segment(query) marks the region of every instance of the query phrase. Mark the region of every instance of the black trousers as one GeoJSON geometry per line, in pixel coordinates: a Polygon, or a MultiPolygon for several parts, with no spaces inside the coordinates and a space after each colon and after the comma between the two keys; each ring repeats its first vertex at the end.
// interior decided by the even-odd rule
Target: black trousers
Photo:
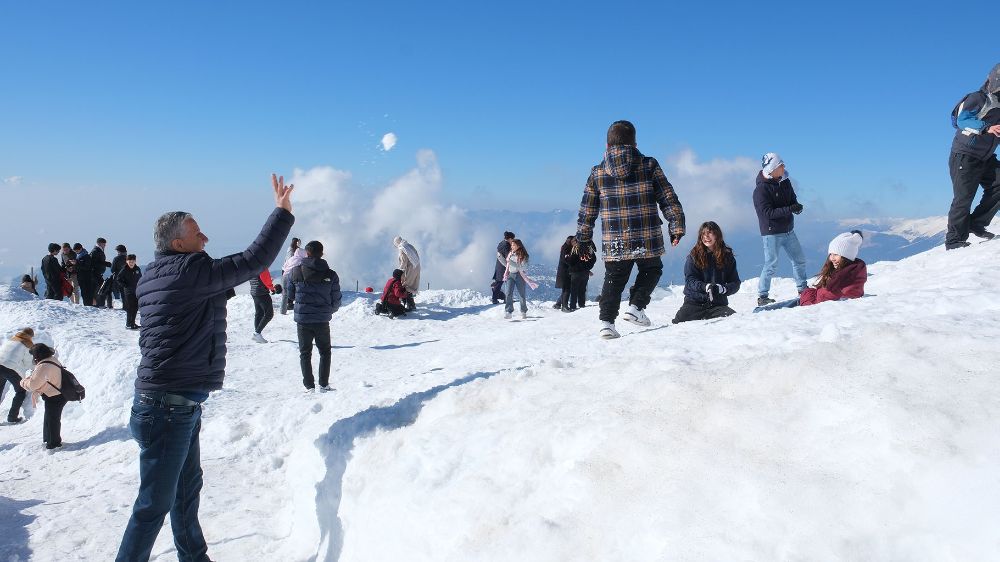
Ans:
{"type": "MultiPolygon", "coordinates": [[[[113,282],[111,282],[111,286],[112,285],[104,296],[100,298],[99,302],[97,302],[97,306],[100,306],[109,308],[113,308],[113,292],[116,292],[113,287],[113,282]]],[[[98,289],[102,286],[105,281],[103,278],[96,278],[98,289]]]]}
{"type": "Polygon", "coordinates": [[[316,323],[314,324],[297,324],[297,332],[300,356],[300,366],[302,373],[303,383],[306,388],[315,388],[311,359],[314,339],[320,357],[319,372],[319,386],[328,386],[331,367],[331,354],[330,331],[329,323],[316,323]]]}
{"type": "Polygon", "coordinates": [[[7,416],[7,421],[12,422],[16,421],[19,416],[20,409],[26,397],[27,392],[20,385],[22,377],[13,370],[0,364],[0,376],[4,380],[0,382],[0,388],[8,382],[13,386],[14,394],[11,407],[7,416]]]}
{"type": "Polygon", "coordinates": [[[272,299],[270,295],[263,295],[259,296],[252,296],[255,308],[254,326],[256,334],[262,333],[267,324],[271,321],[274,315],[272,299]]]}
{"type": "Polygon", "coordinates": [[[88,273],[78,273],[78,281],[80,288],[81,301],[84,306],[95,306],[95,301],[96,287],[94,286],[95,278],[88,273]]]}
{"type": "Polygon", "coordinates": [[[505,301],[506,297],[504,292],[502,289],[503,284],[502,280],[500,281],[495,280],[491,283],[492,297],[492,301],[494,305],[501,301],[505,301]]]}
{"type": "Polygon", "coordinates": [[[672,323],[677,324],[682,322],[711,319],[725,317],[735,314],[735,311],[726,305],[698,304],[685,302],[675,315],[672,323]]]}
{"type": "Polygon", "coordinates": [[[600,304],[600,313],[599,317],[601,321],[614,322],[620,309],[621,301],[621,296],[630,276],[633,265],[637,265],[638,271],[636,279],[630,290],[629,304],[643,310],[649,303],[651,295],[661,276],[663,267],[661,258],[658,256],[653,258],[605,262],[605,277],[602,289],[600,304]]]}
{"type": "Polygon", "coordinates": [[[586,294],[586,290],[590,275],[590,271],[570,272],[570,292],[568,302],[570,308],[577,308],[585,306],[586,294]]]}
{"type": "Polygon", "coordinates": [[[380,301],[375,304],[375,310],[376,314],[387,315],[392,317],[405,315],[407,311],[403,305],[399,305],[387,302],[380,301]]]}
{"type": "Polygon", "coordinates": [[[63,409],[67,402],[64,396],[60,394],[54,397],[42,396],[45,406],[43,424],[43,441],[46,443],[48,450],[62,445],[61,432],[61,417],[63,409]]]}
{"type": "Polygon", "coordinates": [[[949,160],[949,169],[953,185],[953,199],[948,216],[948,228],[945,242],[946,246],[956,245],[967,240],[971,230],[981,230],[989,226],[1000,207],[1000,185],[997,172],[999,164],[995,156],[986,160],[980,160],[964,154],[952,153],[949,160]],[[980,185],[984,190],[980,202],[970,214],[971,206],[980,185]]]}
{"type": "Polygon", "coordinates": [[[51,281],[46,278],[46,283],[45,298],[55,300],[63,300],[64,297],[62,293],[62,280],[51,281]]]}
{"type": "Polygon", "coordinates": [[[132,327],[136,325],[136,318],[138,311],[138,301],[137,297],[134,293],[124,292],[122,294],[123,305],[126,312],[126,327],[132,327]]]}

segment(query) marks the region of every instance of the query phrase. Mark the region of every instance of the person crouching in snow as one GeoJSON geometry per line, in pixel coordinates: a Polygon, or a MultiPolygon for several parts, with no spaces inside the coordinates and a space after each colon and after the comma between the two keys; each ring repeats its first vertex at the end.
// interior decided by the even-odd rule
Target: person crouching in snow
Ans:
{"type": "Polygon", "coordinates": [[[828,248],[829,255],[820,272],[815,286],[808,288],[800,295],[799,304],[803,306],[816,304],[827,301],[859,298],[864,295],[864,286],[867,279],[867,271],[865,262],[857,257],[864,238],[860,231],[855,230],[848,233],[840,234],[831,241],[828,248]]]}
{"type": "Polygon", "coordinates": [[[33,358],[34,368],[30,376],[21,381],[21,386],[28,391],[32,391],[32,404],[36,406],[39,395],[45,403],[43,426],[43,440],[46,445],[46,449],[50,450],[62,447],[61,432],[61,416],[67,400],[60,390],[63,383],[61,364],[54,356],[54,350],[47,345],[38,343],[32,346],[29,352],[33,358]]]}
{"type": "Polygon", "coordinates": [[[250,291],[254,304],[255,309],[254,324],[254,332],[252,339],[258,343],[269,343],[262,335],[263,330],[274,316],[272,296],[270,295],[275,294],[275,288],[269,271],[265,268],[258,277],[253,278],[249,281],[250,291]]]}
{"type": "Polygon", "coordinates": [[[513,292],[516,287],[520,297],[520,307],[522,319],[527,317],[527,311],[525,285],[530,286],[534,290],[538,286],[527,276],[526,271],[529,261],[529,255],[520,239],[513,239],[511,243],[511,251],[507,257],[507,263],[504,275],[504,279],[507,289],[505,303],[505,319],[511,319],[513,311],[513,292]]]}
{"type": "Polygon", "coordinates": [[[403,272],[403,276],[401,282],[409,294],[405,300],[406,310],[411,311],[415,309],[415,305],[414,296],[420,291],[420,258],[414,246],[399,236],[396,236],[393,241],[394,245],[399,251],[398,259],[399,267],[403,272]]]}
{"type": "Polygon", "coordinates": [[[400,269],[395,269],[392,274],[392,277],[387,281],[382,293],[381,300],[376,303],[375,310],[376,314],[383,315],[387,315],[391,318],[395,318],[406,314],[406,309],[403,304],[408,294],[401,281],[404,272],[400,269]]]}
{"type": "Polygon", "coordinates": [[[7,417],[7,422],[12,424],[24,421],[23,417],[19,416],[21,407],[26,397],[26,390],[21,386],[22,379],[21,375],[32,368],[33,361],[29,351],[33,344],[34,330],[28,326],[20,330],[8,340],[0,344],[0,387],[0,401],[6,386],[9,381],[14,392],[11,405],[7,417]]]}
{"type": "Polygon", "coordinates": [[[701,224],[696,243],[687,257],[684,269],[685,277],[684,302],[671,323],[675,324],[688,321],[726,317],[736,313],[728,305],[728,295],[738,292],[741,285],[734,254],[731,248],[726,245],[721,228],[713,220],[701,224]]]}

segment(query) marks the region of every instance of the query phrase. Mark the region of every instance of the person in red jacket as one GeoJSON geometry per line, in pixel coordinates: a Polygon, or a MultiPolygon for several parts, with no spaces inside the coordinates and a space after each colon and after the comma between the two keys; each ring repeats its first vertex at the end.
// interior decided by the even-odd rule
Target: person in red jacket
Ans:
{"type": "Polygon", "coordinates": [[[860,231],[840,234],[831,241],[828,249],[829,255],[818,276],[816,286],[808,288],[801,293],[799,302],[801,306],[816,304],[827,301],[859,298],[864,295],[864,286],[867,279],[867,271],[865,262],[857,257],[863,238],[860,231]]]}
{"type": "Polygon", "coordinates": [[[383,314],[387,315],[391,318],[395,318],[406,314],[406,308],[403,304],[408,297],[408,291],[403,285],[401,280],[404,272],[400,269],[395,269],[391,278],[387,281],[382,293],[381,301],[376,304],[375,310],[376,314],[383,314]]]}

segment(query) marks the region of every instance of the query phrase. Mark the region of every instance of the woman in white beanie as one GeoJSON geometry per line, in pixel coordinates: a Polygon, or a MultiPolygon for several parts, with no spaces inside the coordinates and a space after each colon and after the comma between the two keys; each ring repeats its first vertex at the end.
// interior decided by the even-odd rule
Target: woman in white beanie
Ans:
{"type": "Polygon", "coordinates": [[[865,262],[857,257],[863,238],[861,231],[855,230],[848,233],[840,234],[831,241],[828,249],[829,255],[818,276],[816,284],[801,293],[799,302],[801,306],[816,304],[826,301],[859,298],[864,295],[864,286],[867,279],[867,271],[865,262]]]}

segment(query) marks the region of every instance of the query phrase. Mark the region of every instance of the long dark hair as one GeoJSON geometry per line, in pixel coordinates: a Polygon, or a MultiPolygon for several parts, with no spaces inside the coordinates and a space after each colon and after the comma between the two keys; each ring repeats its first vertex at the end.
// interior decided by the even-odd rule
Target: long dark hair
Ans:
{"type": "Polygon", "coordinates": [[[523,263],[528,261],[529,255],[523,244],[521,240],[516,238],[512,240],[512,244],[516,243],[518,249],[516,250],[512,249],[512,253],[517,257],[519,261],[523,263]]]}
{"type": "Polygon", "coordinates": [[[708,264],[708,257],[711,252],[717,267],[722,268],[728,259],[734,259],[733,250],[726,245],[721,229],[718,224],[713,221],[707,221],[700,226],[695,244],[690,253],[696,266],[700,269],[705,269],[708,264]],[[712,231],[717,239],[714,247],[710,252],[701,240],[702,236],[707,231],[712,231]]]}
{"type": "MultiPolygon", "coordinates": [[[[828,256],[818,275],[818,280],[815,286],[817,288],[822,288],[826,286],[831,278],[838,269],[828,256]]],[[[839,269],[842,269],[855,261],[842,256],[843,262],[839,269]]]]}
{"type": "Polygon", "coordinates": [[[566,238],[566,240],[560,249],[561,257],[569,254],[574,244],[575,239],[575,235],[571,235],[566,238]]]}
{"type": "Polygon", "coordinates": [[[295,238],[293,237],[290,244],[289,248],[289,252],[292,253],[299,249],[301,241],[299,238],[295,238]]]}

